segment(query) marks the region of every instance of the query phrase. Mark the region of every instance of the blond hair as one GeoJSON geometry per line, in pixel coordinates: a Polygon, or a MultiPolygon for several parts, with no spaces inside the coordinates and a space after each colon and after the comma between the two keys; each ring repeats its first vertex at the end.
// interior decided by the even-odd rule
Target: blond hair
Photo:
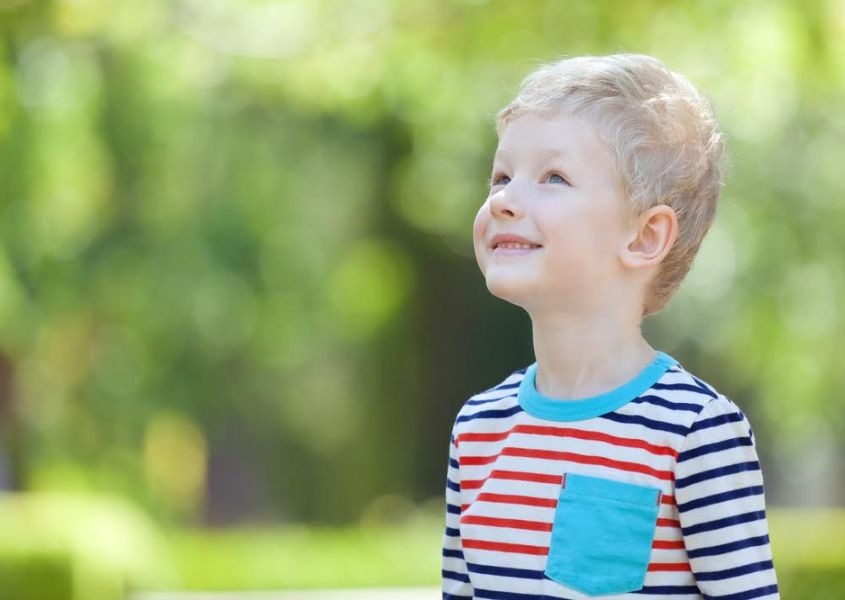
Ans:
{"type": "Polygon", "coordinates": [[[675,211],[678,221],[678,236],[648,286],[644,298],[643,317],[661,310],[672,296],[689,270],[701,243],[713,220],[724,179],[726,156],[724,135],[719,131],[711,103],[685,77],[669,69],[656,58],[643,54],[620,53],[604,56],[584,56],[562,59],[541,65],[523,80],[516,98],[496,114],[496,130],[499,138],[511,119],[528,112],[548,116],[566,114],[588,118],[614,155],[618,186],[627,202],[627,215],[631,220],[653,206],[665,203],[675,211]]]}

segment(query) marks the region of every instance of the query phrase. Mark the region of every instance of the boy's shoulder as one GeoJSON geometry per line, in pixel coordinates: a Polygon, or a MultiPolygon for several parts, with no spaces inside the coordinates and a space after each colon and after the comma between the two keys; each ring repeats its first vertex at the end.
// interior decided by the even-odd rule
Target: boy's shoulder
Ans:
{"type": "Polygon", "coordinates": [[[720,391],[712,384],[688,370],[680,362],[670,368],[652,389],[659,391],[674,392],[681,392],[677,401],[683,403],[693,400],[694,414],[686,434],[696,431],[714,430],[710,426],[727,422],[737,423],[739,429],[744,429],[753,442],[753,433],[750,422],[744,412],[735,401],[720,391]]]}
{"type": "Polygon", "coordinates": [[[522,411],[518,404],[518,390],[528,368],[527,366],[513,371],[498,383],[467,398],[458,411],[454,424],[456,428],[462,423],[486,417],[505,417],[522,411]]]}
{"type": "MultiPolygon", "coordinates": [[[[677,419],[678,431],[689,432],[708,429],[708,425],[728,420],[742,424],[753,441],[753,432],[749,421],[742,409],[731,399],[706,380],[692,373],[676,360],[650,388],[633,400],[638,404],[668,408],[677,419]]],[[[454,429],[466,430],[474,421],[491,419],[502,420],[523,411],[518,402],[518,389],[529,367],[525,366],[511,372],[496,384],[470,396],[458,410],[454,423],[454,429]]]]}

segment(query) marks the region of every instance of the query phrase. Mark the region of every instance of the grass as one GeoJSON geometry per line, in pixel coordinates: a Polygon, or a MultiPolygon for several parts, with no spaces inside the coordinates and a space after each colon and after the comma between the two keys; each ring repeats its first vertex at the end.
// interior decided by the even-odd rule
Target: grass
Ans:
{"type": "Polygon", "coordinates": [[[177,583],[181,589],[306,589],[348,587],[405,587],[438,585],[440,576],[441,524],[435,519],[421,519],[407,527],[351,527],[339,529],[305,527],[243,528],[226,531],[185,531],[172,533],[168,538],[181,580],[177,583]]]}
{"type": "MultiPolygon", "coordinates": [[[[168,537],[182,589],[277,589],[351,587],[429,586],[440,584],[440,545],[442,541],[442,519],[434,514],[417,519],[407,527],[352,527],[339,529],[298,527],[173,532],[168,537]]],[[[810,570],[845,572],[845,509],[817,510],[768,509],[768,515],[774,560],[780,579],[789,587],[794,572],[810,570]]]]}
{"type": "MultiPolygon", "coordinates": [[[[115,599],[117,586],[127,584],[133,589],[208,590],[281,590],[374,587],[413,587],[438,586],[440,581],[440,550],[444,522],[439,506],[413,512],[405,524],[390,526],[373,523],[339,528],[304,526],[263,526],[216,529],[161,530],[143,515],[120,502],[71,496],[0,497],[0,588],[30,589],[26,582],[56,581],[55,569],[65,570],[65,586],[73,584],[75,598],[115,599]],[[44,572],[44,576],[32,577],[33,571],[44,572]]],[[[783,596],[807,599],[845,597],[845,509],[768,509],[768,515],[774,560],[783,596]]],[[[47,598],[39,586],[39,594],[31,597],[47,598]]],[[[18,592],[13,597],[30,597],[18,592]]],[[[66,597],[58,593],[48,597],[66,597]]]]}

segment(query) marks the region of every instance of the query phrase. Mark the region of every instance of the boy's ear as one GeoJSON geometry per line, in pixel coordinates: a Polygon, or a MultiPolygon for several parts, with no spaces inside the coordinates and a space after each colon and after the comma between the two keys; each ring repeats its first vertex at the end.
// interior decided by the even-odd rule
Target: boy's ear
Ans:
{"type": "Polygon", "coordinates": [[[658,265],[673,246],[677,235],[678,228],[677,217],[673,209],[667,205],[661,204],[650,208],[633,221],[633,229],[625,240],[625,244],[620,253],[620,260],[625,267],[634,269],[658,265]]]}

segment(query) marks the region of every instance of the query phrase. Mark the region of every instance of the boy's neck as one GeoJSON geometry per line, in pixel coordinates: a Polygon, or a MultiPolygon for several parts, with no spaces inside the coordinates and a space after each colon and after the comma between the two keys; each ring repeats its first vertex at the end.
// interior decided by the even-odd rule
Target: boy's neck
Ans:
{"type": "Polygon", "coordinates": [[[581,399],[611,391],[635,377],[656,358],[656,352],[642,336],[639,323],[625,322],[607,314],[581,315],[557,315],[539,318],[532,314],[533,345],[537,363],[536,388],[539,393],[550,398],[569,399],[581,399]]]}

